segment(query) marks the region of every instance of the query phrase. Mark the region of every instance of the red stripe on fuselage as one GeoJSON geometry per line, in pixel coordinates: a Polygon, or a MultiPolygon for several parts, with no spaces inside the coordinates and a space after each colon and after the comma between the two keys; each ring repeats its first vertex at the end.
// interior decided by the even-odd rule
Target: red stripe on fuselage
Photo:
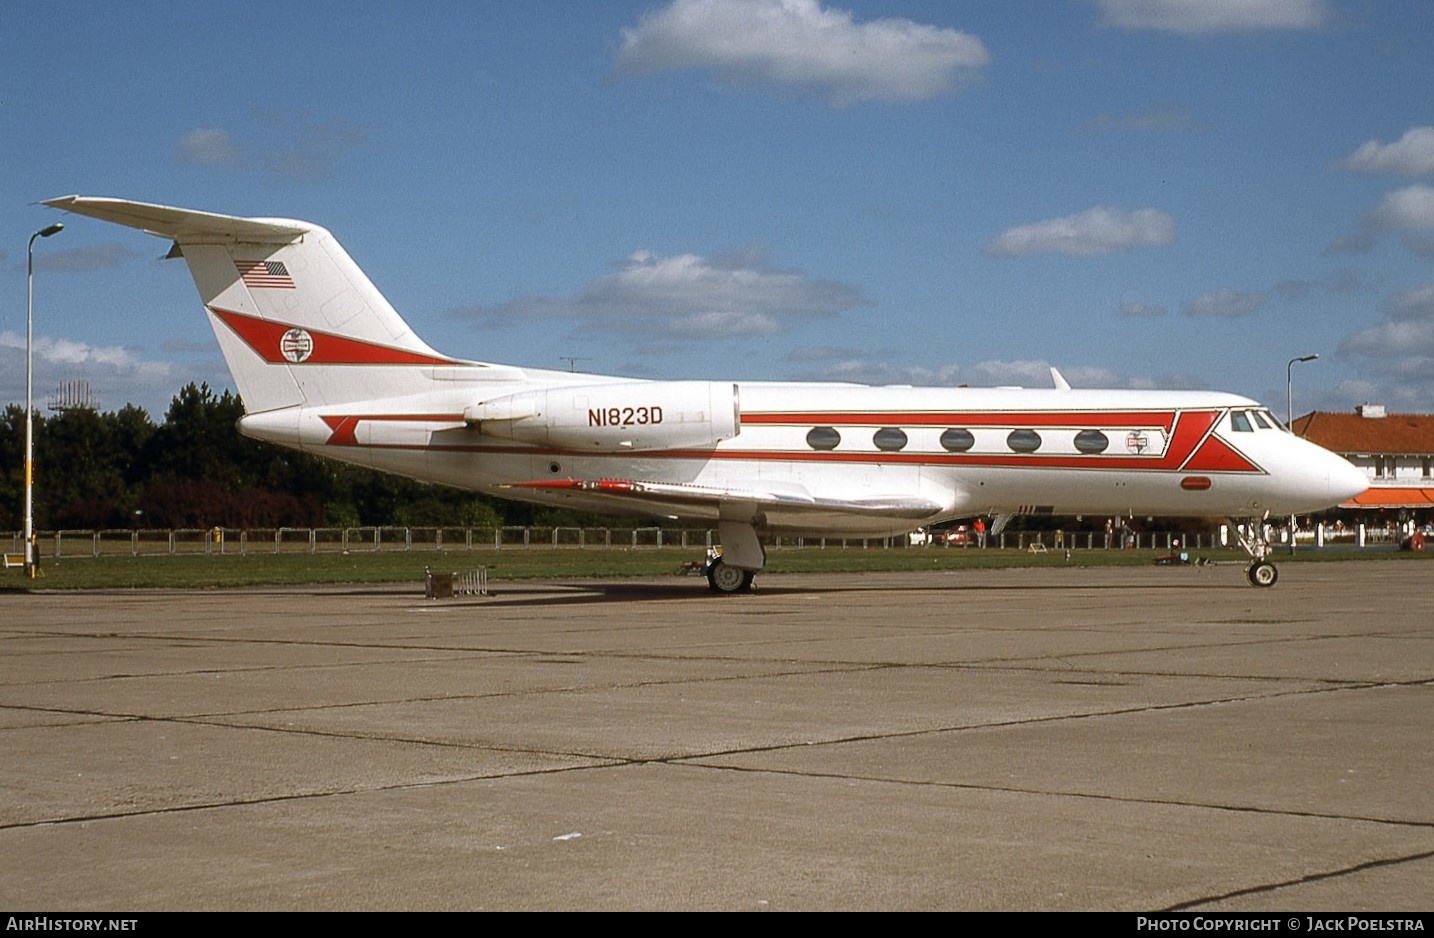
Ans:
{"type": "Polygon", "coordinates": [[[312,338],[312,349],[302,361],[295,362],[285,358],[280,344],[285,334],[299,327],[209,306],[212,313],[222,321],[266,362],[272,364],[309,365],[438,365],[461,364],[455,360],[423,354],[310,329],[304,330],[312,338]]]}
{"type": "MultiPolygon", "coordinates": [[[[461,414],[387,414],[385,415],[324,415],[320,418],[334,431],[324,445],[343,446],[356,446],[372,444],[359,444],[356,434],[359,423],[363,421],[420,422],[461,423],[465,420],[461,414]]],[[[437,447],[423,447],[405,446],[401,448],[416,448],[421,449],[437,447]]],[[[391,448],[382,444],[378,444],[373,448],[391,448]]]]}
{"type": "Polygon", "coordinates": [[[1169,433],[1176,417],[1173,411],[1102,411],[1047,411],[910,412],[742,412],[741,417],[742,424],[769,425],[878,426],[942,426],[959,427],[972,426],[1025,427],[1114,428],[1131,429],[1159,426],[1169,433]]]}
{"type": "Polygon", "coordinates": [[[1261,471],[1252,462],[1219,437],[1211,435],[1201,444],[1199,448],[1181,468],[1186,471],[1215,472],[1256,472],[1261,471]]]}
{"type": "MultiPolygon", "coordinates": [[[[661,450],[638,453],[599,452],[530,446],[453,444],[360,444],[355,436],[360,421],[464,423],[462,414],[398,414],[332,415],[321,418],[333,431],[327,445],[439,452],[472,452],[544,456],[767,461],[912,464],[1001,468],[1163,471],[1262,472],[1260,468],[1231,449],[1210,432],[1222,412],[1218,410],[1198,410],[1169,415],[1173,428],[1163,456],[1100,455],[975,454],[888,452],[745,450],[725,449],[703,450],[661,450]],[[1212,455],[1223,450],[1235,457],[1216,460],[1217,466],[1205,458],[1207,451],[1212,455]]],[[[1121,429],[1153,426],[1148,422],[1121,429]]]]}
{"type": "Polygon", "coordinates": [[[321,418],[333,431],[325,444],[336,446],[355,446],[359,445],[355,435],[358,422],[358,418],[347,416],[322,416],[321,418]]]}

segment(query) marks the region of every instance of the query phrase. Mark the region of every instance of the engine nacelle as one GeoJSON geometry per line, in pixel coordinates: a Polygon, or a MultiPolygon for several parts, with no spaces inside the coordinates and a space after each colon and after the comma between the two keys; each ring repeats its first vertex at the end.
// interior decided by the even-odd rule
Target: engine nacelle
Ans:
{"type": "Polygon", "coordinates": [[[708,449],[740,432],[740,405],[737,385],[731,383],[696,381],[657,381],[562,386],[517,393],[473,404],[464,409],[464,421],[484,435],[561,448],[608,452],[630,452],[689,448],[708,449]]]}

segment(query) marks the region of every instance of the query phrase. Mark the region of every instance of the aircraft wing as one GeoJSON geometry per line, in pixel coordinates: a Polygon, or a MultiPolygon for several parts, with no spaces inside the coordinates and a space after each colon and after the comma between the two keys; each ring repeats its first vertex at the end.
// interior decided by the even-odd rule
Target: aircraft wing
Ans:
{"type": "Polygon", "coordinates": [[[760,487],[723,487],[684,483],[670,483],[612,479],[584,480],[565,479],[518,482],[503,487],[545,490],[555,492],[569,491],[587,501],[602,501],[616,508],[653,514],[669,514],[675,517],[700,517],[714,519],[725,516],[730,508],[782,516],[787,524],[799,524],[802,516],[850,517],[854,519],[894,519],[920,521],[942,512],[943,506],[929,499],[910,496],[891,496],[855,499],[821,498],[797,491],[778,491],[760,487]]]}

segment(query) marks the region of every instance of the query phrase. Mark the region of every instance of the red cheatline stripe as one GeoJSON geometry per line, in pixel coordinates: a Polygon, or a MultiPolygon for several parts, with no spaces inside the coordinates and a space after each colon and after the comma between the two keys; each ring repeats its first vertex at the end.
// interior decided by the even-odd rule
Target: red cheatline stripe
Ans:
{"type": "Polygon", "coordinates": [[[464,421],[463,414],[380,414],[378,415],[320,415],[323,422],[330,427],[333,432],[329,439],[325,441],[326,445],[345,446],[361,446],[356,437],[358,424],[363,421],[424,422],[459,423],[464,421]]]}
{"type": "Polygon", "coordinates": [[[314,330],[306,330],[313,340],[312,352],[303,362],[293,363],[284,358],[280,343],[285,334],[296,326],[270,321],[231,311],[210,307],[211,311],[254,350],[265,361],[272,364],[327,365],[437,365],[460,364],[456,361],[314,330]]]}
{"type": "MultiPolygon", "coordinates": [[[[642,452],[643,459],[670,459],[912,464],[1000,468],[1133,470],[1259,473],[1262,469],[1209,433],[1220,413],[1213,411],[1182,411],[1164,457],[1113,455],[976,454],[751,450],[671,450],[642,452]]],[[[338,446],[367,446],[377,449],[623,458],[632,459],[634,454],[504,445],[394,443],[390,444],[359,444],[355,434],[360,421],[459,423],[465,418],[460,414],[368,414],[364,415],[330,415],[321,417],[333,431],[326,444],[338,446]]],[[[568,480],[552,480],[552,487],[564,487],[568,480]]]]}
{"type": "Polygon", "coordinates": [[[1245,472],[1258,471],[1257,467],[1227,443],[1218,437],[1211,435],[1203,442],[1195,453],[1182,467],[1187,471],[1200,471],[1245,472]]]}
{"type": "MultiPolygon", "coordinates": [[[[643,459],[703,461],[717,459],[743,461],[908,464],[993,468],[1102,470],[1110,471],[1173,472],[1176,467],[1167,459],[1142,459],[1134,457],[1068,456],[983,456],[905,453],[845,453],[790,451],[646,451],[640,454],[643,459]]],[[[638,454],[514,446],[510,444],[481,445],[471,444],[420,444],[414,443],[360,444],[337,433],[327,442],[331,445],[359,445],[375,449],[462,453],[623,459],[630,461],[638,454]]],[[[325,418],[331,421],[342,421],[349,418],[325,418]]],[[[560,482],[551,487],[564,487],[560,482]]]]}
{"type": "Polygon", "coordinates": [[[901,425],[906,426],[978,426],[1021,427],[1028,426],[1081,428],[1096,427],[1140,428],[1160,426],[1168,432],[1174,420],[1174,411],[1127,411],[989,412],[867,412],[742,412],[742,424],[861,426],[901,425]]]}

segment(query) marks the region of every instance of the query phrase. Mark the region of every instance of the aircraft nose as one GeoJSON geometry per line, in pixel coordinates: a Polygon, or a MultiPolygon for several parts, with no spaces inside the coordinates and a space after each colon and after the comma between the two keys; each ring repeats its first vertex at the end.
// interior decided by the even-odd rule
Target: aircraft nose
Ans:
{"type": "Polygon", "coordinates": [[[1365,473],[1340,456],[1306,440],[1296,438],[1289,441],[1294,446],[1289,452],[1291,460],[1283,464],[1287,473],[1285,494],[1289,497],[1290,506],[1287,510],[1298,512],[1318,511],[1333,507],[1355,498],[1369,487],[1369,481],[1365,473]]]}
{"type": "Polygon", "coordinates": [[[1369,489],[1369,479],[1365,473],[1340,456],[1330,453],[1329,481],[1329,495],[1333,505],[1351,500],[1369,489]]]}

